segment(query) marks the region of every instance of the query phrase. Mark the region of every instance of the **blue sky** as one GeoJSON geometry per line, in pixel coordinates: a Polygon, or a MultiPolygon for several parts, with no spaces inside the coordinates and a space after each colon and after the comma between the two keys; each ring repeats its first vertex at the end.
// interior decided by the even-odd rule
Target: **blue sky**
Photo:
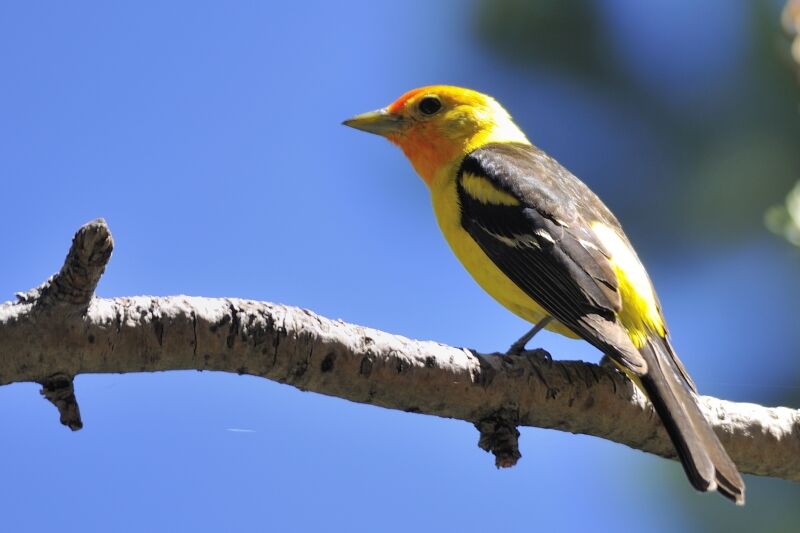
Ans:
{"type": "MultiPolygon", "coordinates": [[[[0,182],[3,191],[0,300],[38,284],[59,267],[76,228],[100,215],[108,221],[117,246],[97,294],[104,296],[187,294],[277,301],[400,334],[491,351],[504,348],[527,327],[484,294],[460,267],[438,233],[425,189],[399,151],[386,142],[342,127],[342,119],[386,104],[410,87],[449,82],[491,92],[507,106],[531,137],[604,194],[611,206],[624,208],[632,201],[627,191],[650,187],[647,169],[661,161],[657,175],[669,171],[669,149],[643,119],[609,95],[545,69],[522,69],[493,55],[474,39],[469,3],[406,1],[401,4],[360,1],[283,4],[250,2],[6,3],[0,7],[0,182]]],[[[519,531],[612,524],[617,531],[666,530],[694,525],[684,509],[689,489],[678,465],[597,439],[536,429],[522,429],[522,462],[508,471],[495,470],[492,457],[477,449],[477,432],[469,424],[357,405],[249,377],[196,372],[78,377],[75,385],[86,428],[74,434],[59,425],[55,411],[29,383],[0,388],[0,424],[4,429],[0,499],[8,531],[232,531],[297,530],[354,531],[519,531]],[[619,502],[633,510],[620,515],[619,502]]],[[[753,402],[795,384],[780,379],[798,368],[787,348],[800,346],[794,311],[800,287],[776,281],[795,278],[798,259],[784,244],[767,235],[713,252],[675,242],[681,258],[647,242],[641,249],[661,295],[677,346],[704,393],[753,402]],[[747,353],[773,354],[771,369],[747,353]],[[749,275],[761,282],[729,289],[749,275]]],[[[711,105],[737,75],[736,61],[746,35],[741,8],[724,9],[704,26],[681,24],[693,17],[687,2],[675,13],[661,3],[662,16],[642,16],[634,2],[616,1],[605,12],[627,68],[674,105],[711,105]],[[683,27],[686,61],[671,61],[660,19],[683,27]],[[658,79],[649,65],[660,57],[658,79]],[[657,36],[638,48],[643,34],[657,36]]],[[[589,345],[544,333],[539,340],[558,358],[598,359],[589,345]]],[[[709,507],[731,513],[719,498],[705,497],[709,507]]]]}

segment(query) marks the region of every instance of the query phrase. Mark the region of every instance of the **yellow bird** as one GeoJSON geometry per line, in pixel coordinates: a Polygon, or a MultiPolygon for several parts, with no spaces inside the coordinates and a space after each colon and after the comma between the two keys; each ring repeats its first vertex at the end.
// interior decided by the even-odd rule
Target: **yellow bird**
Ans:
{"type": "Polygon", "coordinates": [[[542,327],[572,337],[582,337],[612,359],[649,397],[669,434],[691,484],[700,491],[717,491],[739,504],[744,504],[744,481],[695,401],[696,387],[671,346],[661,308],[650,279],[615,216],[587,186],[547,154],[530,143],[508,113],[495,99],[472,90],[449,86],[429,86],[409,91],[385,108],[355,116],[343,124],[383,136],[400,147],[429,188],[438,224],[455,254],[484,290],[514,313],[536,326],[512,346],[511,352],[520,353],[531,336],[542,327]]]}

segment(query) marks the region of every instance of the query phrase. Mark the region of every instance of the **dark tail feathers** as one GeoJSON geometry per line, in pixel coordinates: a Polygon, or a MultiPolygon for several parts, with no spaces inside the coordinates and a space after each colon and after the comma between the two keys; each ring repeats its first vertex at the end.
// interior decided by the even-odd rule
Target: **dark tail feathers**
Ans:
{"type": "Polygon", "coordinates": [[[671,439],[690,482],[699,492],[716,490],[739,505],[743,505],[745,486],[740,474],[698,406],[691,392],[694,387],[684,379],[682,366],[665,339],[650,339],[640,351],[648,366],[648,371],[641,379],[642,384],[662,421],[671,439]]]}

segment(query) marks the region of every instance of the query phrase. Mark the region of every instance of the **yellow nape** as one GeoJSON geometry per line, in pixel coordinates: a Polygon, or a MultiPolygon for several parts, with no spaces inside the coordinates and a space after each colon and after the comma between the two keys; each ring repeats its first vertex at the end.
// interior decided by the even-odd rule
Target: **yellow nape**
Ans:
{"type": "Polygon", "coordinates": [[[600,222],[594,222],[592,226],[592,230],[611,256],[610,261],[618,280],[620,294],[622,302],[622,308],[618,314],[619,319],[626,329],[632,341],[637,348],[643,347],[649,334],[654,332],[663,337],[665,333],[665,328],[663,320],[652,285],[644,268],[633,250],[627,243],[615,230],[600,222]]]}

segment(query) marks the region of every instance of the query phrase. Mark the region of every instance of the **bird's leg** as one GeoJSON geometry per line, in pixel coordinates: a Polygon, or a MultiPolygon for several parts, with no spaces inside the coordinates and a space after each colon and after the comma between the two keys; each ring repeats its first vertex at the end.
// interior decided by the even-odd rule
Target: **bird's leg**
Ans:
{"type": "Polygon", "coordinates": [[[530,340],[539,332],[547,326],[552,320],[552,316],[545,316],[532,328],[524,335],[512,345],[506,353],[506,355],[522,355],[525,351],[525,347],[530,340]]]}

